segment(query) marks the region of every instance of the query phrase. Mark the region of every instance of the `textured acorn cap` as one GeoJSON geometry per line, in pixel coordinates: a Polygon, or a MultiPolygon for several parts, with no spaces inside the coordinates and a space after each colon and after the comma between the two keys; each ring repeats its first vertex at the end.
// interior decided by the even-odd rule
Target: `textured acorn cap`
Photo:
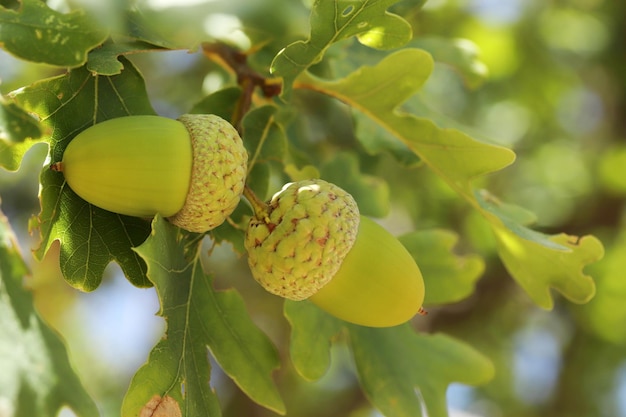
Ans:
{"type": "Polygon", "coordinates": [[[185,125],[191,138],[193,157],[192,169],[190,185],[184,205],[180,211],[169,218],[172,223],[189,231],[201,233],[219,226],[234,210],[238,204],[244,187],[247,168],[248,156],[239,134],[231,124],[216,115],[194,114],[181,115],[178,120],[185,125]]]}
{"type": "Polygon", "coordinates": [[[314,294],[332,279],[355,242],[360,218],[357,204],[350,194],[335,185],[319,179],[315,179],[286,184],[269,202],[269,214],[267,219],[252,218],[247,229],[245,244],[249,256],[248,261],[254,278],[269,292],[293,300],[303,300],[314,294]]]}

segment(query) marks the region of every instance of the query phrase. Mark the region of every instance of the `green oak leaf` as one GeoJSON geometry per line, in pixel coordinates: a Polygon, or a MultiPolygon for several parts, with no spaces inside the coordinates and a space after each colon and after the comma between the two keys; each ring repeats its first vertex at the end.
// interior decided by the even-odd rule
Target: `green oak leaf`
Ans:
{"type": "Polygon", "coordinates": [[[454,129],[441,129],[429,120],[396,110],[398,106],[415,93],[426,81],[433,69],[433,62],[429,53],[418,49],[403,49],[389,55],[373,67],[363,67],[345,78],[331,81],[323,80],[308,73],[304,73],[297,79],[298,87],[311,89],[337,98],[363,113],[387,130],[408,146],[432,169],[456,190],[464,195],[471,195],[470,181],[474,178],[504,168],[514,161],[514,153],[508,149],[480,142],[454,129]]]}
{"type": "Polygon", "coordinates": [[[452,250],[458,240],[458,235],[450,231],[438,229],[411,232],[398,237],[400,241],[412,255],[417,263],[423,275],[426,290],[424,305],[445,304],[460,301],[473,293],[476,282],[484,272],[485,266],[483,259],[476,255],[457,256],[452,250]]]}
{"type": "Polygon", "coordinates": [[[313,165],[305,165],[301,168],[297,168],[295,164],[290,163],[285,165],[285,172],[291,181],[295,182],[315,178],[320,178],[321,175],[317,167],[313,165]]]}
{"type": "Polygon", "coordinates": [[[1,167],[9,171],[17,171],[20,167],[23,158],[27,151],[34,145],[40,141],[28,139],[17,143],[13,143],[0,139],[0,167],[1,167]]]}
{"type": "Polygon", "coordinates": [[[591,277],[583,273],[583,269],[586,265],[600,260],[604,254],[604,249],[601,242],[594,236],[586,236],[580,237],[563,234],[543,236],[554,244],[565,248],[565,250],[550,249],[538,241],[527,240],[514,233],[509,229],[502,227],[493,227],[498,244],[498,252],[508,271],[526,291],[536,304],[545,309],[553,309],[553,300],[550,290],[552,287],[572,302],[582,304],[587,302],[595,295],[595,283],[591,277]]]}
{"type": "Polygon", "coordinates": [[[0,8],[0,44],[5,50],[22,59],[59,66],[76,67],[86,63],[88,51],[104,42],[108,34],[106,30],[95,24],[94,20],[87,16],[81,11],[77,11],[67,14],[63,14],[50,9],[44,2],[37,0],[22,0],[19,10],[13,10],[0,8]]]}
{"type": "Polygon", "coordinates": [[[37,120],[15,104],[0,96],[0,166],[10,171],[15,171],[19,169],[23,156],[38,140],[42,135],[42,130],[37,120]]]}
{"type": "Polygon", "coordinates": [[[317,0],[314,4],[311,12],[310,23],[311,28],[309,38],[305,41],[297,41],[287,46],[277,54],[271,65],[271,72],[277,76],[282,77],[284,81],[283,95],[288,94],[295,79],[298,75],[312,65],[321,61],[326,50],[333,44],[347,38],[356,36],[361,43],[370,47],[380,49],[391,49],[400,47],[408,42],[412,36],[411,26],[399,16],[386,11],[391,6],[399,0],[347,0],[325,1],[317,0]]]}
{"type": "Polygon", "coordinates": [[[208,95],[198,102],[190,109],[189,113],[194,114],[214,114],[232,123],[233,123],[233,119],[242,91],[239,87],[227,87],[208,95]]]}
{"type": "Polygon", "coordinates": [[[528,214],[512,205],[502,203],[483,190],[476,191],[476,199],[480,205],[482,214],[488,219],[496,238],[499,256],[509,272],[526,291],[536,304],[546,309],[553,309],[553,300],[549,289],[554,288],[569,300],[580,304],[588,302],[595,295],[595,284],[591,277],[583,274],[583,269],[586,265],[600,260],[604,254],[604,249],[600,241],[593,236],[569,236],[565,234],[547,235],[522,226],[519,220],[529,220],[528,214]]]}
{"type": "Polygon", "coordinates": [[[178,404],[184,417],[221,415],[216,396],[210,385],[210,366],[207,354],[207,347],[222,368],[251,399],[277,413],[284,414],[285,407],[271,377],[271,372],[279,366],[277,351],[265,334],[258,329],[248,315],[243,300],[235,290],[217,291],[213,289],[211,279],[203,272],[199,255],[200,245],[196,235],[185,233],[157,215],[154,222],[151,237],[136,249],[148,265],[148,276],[156,288],[161,304],[160,314],[167,322],[166,333],[153,349],[146,364],[141,367],[133,378],[122,407],[122,417],[137,416],[145,405],[153,398],[171,398],[178,404]]]}
{"type": "Polygon", "coordinates": [[[539,305],[545,308],[552,308],[552,298],[547,288],[554,287],[570,300],[577,302],[584,302],[593,296],[594,288],[592,280],[580,272],[584,266],[601,258],[603,246],[594,237],[580,238],[584,245],[573,246],[563,242],[578,238],[569,237],[565,239],[560,235],[549,236],[532,230],[523,225],[529,221],[528,213],[508,206],[503,211],[492,200],[484,198],[484,192],[475,192],[471,182],[478,177],[503,169],[514,161],[515,155],[511,150],[479,141],[456,129],[450,128],[441,128],[430,120],[399,110],[400,105],[414,95],[431,73],[433,65],[432,57],[426,52],[418,49],[404,49],[389,55],[373,67],[363,67],[341,80],[323,80],[307,72],[301,74],[296,81],[299,87],[314,90],[336,98],[358,110],[390,132],[416,153],[424,164],[440,177],[483,216],[499,239],[499,255],[510,273],[539,305]],[[561,265],[563,270],[555,274],[551,268],[550,263],[561,265]],[[524,265],[531,259],[536,260],[528,270],[524,265]]]}
{"type": "MultiPolygon", "coordinates": [[[[182,49],[195,50],[201,42],[207,40],[207,33],[205,27],[207,16],[224,10],[220,3],[206,4],[200,2],[194,5],[183,5],[172,3],[170,7],[162,9],[153,9],[140,4],[134,4],[133,8],[127,11],[125,16],[126,20],[124,30],[121,36],[126,36],[132,39],[168,49],[182,49]]],[[[228,8],[224,13],[232,13],[232,9],[228,8]]]]}
{"type": "Polygon", "coordinates": [[[423,36],[411,42],[411,46],[423,49],[431,53],[435,61],[444,63],[453,67],[463,78],[467,86],[471,88],[477,88],[481,86],[488,77],[488,67],[478,58],[479,50],[478,46],[468,39],[451,39],[433,36],[423,36]]]}
{"type": "Polygon", "coordinates": [[[291,326],[290,355],[296,371],[307,380],[316,380],[325,375],[330,365],[330,349],[333,340],[343,329],[347,329],[360,381],[365,393],[372,403],[387,417],[416,417],[423,404],[431,417],[447,416],[445,399],[447,386],[453,382],[475,385],[485,383],[493,377],[494,368],[491,362],[466,344],[444,335],[424,335],[415,333],[409,324],[387,328],[371,328],[349,324],[330,316],[308,301],[285,301],[284,312],[291,326]],[[421,393],[418,397],[416,389],[421,393]]]}
{"type": "Polygon", "coordinates": [[[215,244],[220,244],[226,242],[230,243],[237,254],[242,255],[247,253],[244,245],[245,233],[249,220],[253,213],[251,207],[244,203],[240,203],[226,221],[209,232],[209,233],[215,244]]]}
{"type": "Polygon", "coordinates": [[[7,140],[13,143],[17,143],[22,142],[27,139],[36,139],[42,136],[42,130],[38,121],[14,103],[7,101],[4,97],[0,97],[0,139],[7,140]]]}
{"type": "Polygon", "coordinates": [[[308,301],[298,301],[284,300],[284,314],[292,328],[290,339],[290,356],[295,369],[302,377],[310,381],[317,380],[324,376],[330,367],[331,357],[330,351],[332,338],[342,330],[343,322],[326,313],[308,301]]]}
{"type": "Polygon", "coordinates": [[[109,76],[120,74],[125,66],[117,59],[121,56],[125,56],[140,53],[159,51],[164,51],[164,48],[140,41],[134,41],[116,42],[108,42],[101,46],[93,50],[89,53],[86,68],[94,74],[109,76]]]}
{"type": "Polygon", "coordinates": [[[249,165],[248,169],[250,170],[257,164],[262,164],[272,162],[277,163],[281,165],[286,156],[288,144],[285,132],[275,119],[277,108],[269,105],[265,105],[254,109],[248,112],[243,120],[243,138],[249,157],[249,165]]]}
{"type": "Polygon", "coordinates": [[[211,231],[211,237],[216,244],[221,244],[225,242],[230,243],[235,253],[241,256],[246,255],[245,243],[244,226],[237,227],[226,221],[211,231]]]}
{"type": "Polygon", "coordinates": [[[441,334],[430,335],[415,333],[408,324],[389,328],[372,328],[350,325],[349,330],[351,345],[361,384],[367,397],[386,417],[415,417],[423,414],[419,411],[424,409],[429,417],[447,417],[446,390],[449,384],[456,382],[472,385],[482,384],[494,377],[494,366],[489,360],[469,346],[448,336],[441,334]]]}
{"type": "Polygon", "coordinates": [[[10,416],[24,416],[55,417],[63,406],[68,405],[78,417],[92,417],[100,415],[94,402],[85,390],[71,366],[64,343],[57,333],[42,320],[35,309],[32,296],[23,286],[24,277],[28,272],[25,264],[19,252],[17,240],[11,229],[7,218],[0,211],[0,336],[0,397],[3,401],[3,411],[10,416]]]}
{"type": "MultiPolygon", "coordinates": [[[[142,219],[120,215],[103,210],[89,204],[80,198],[68,187],[61,173],[51,171],[45,167],[41,175],[41,211],[38,218],[42,244],[34,253],[41,259],[54,240],[61,240],[61,268],[65,278],[73,287],[90,292],[99,286],[105,267],[112,261],[117,262],[133,285],[143,287],[151,285],[145,276],[146,267],[144,261],[131,249],[146,239],[150,232],[150,223],[142,219]]],[[[112,118],[134,114],[153,114],[141,75],[129,62],[122,58],[125,68],[121,75],[111,77],[95,76],[83,67],[72,70],[65,75],[40,81],[9,95],[26,111],[36,114],[40,118],[42,126],[52,133],[46,138],[50,147],[50,158],[52,162],[61,160],[65,148],[75,135],[93,124],[112,118]]]]}
{"type": "Polygon", "coordinates": [[[270,183],[273,167],[278,173],[284,170],[283,163],[288,147],[287,138],[281,126],[275,119],[277,108],[273,106],[267,105],[250,110],[243,119],[243,141],[248,153],[248,166],[247,185],[261,199],[266,199],[269,193],[275,191],[270,189],[270,183]]]}
{"type": "Polygon", "coordinates": [[[360,112],[354,110],[355,128],[355,135],[368,153],[372,155],[376,155],[383,152],[388,152],[402,165],[409,168],[418,166],[420,162],[419,158],[407,145],[402,142],[397,140],[393,135],[367,116],[360,112]]]}
{"type": "Polygon", "coordinates": [[[254,164],[249,172],[248,171],[246,186],[250,188],[256,196],[262,200],[269,200],[269,196],[277,190],[270,190],[271,173],[271,167],[267,164],[254,164]]]}
{"type": "Polygon", "coordinates": [[[337,153],[333,159],[321,167],[322,178],[330,182],[337,184],[351,194],[358,203],[359,211],[363,215],[380,218],[385,217],[389,214],[390,208],[390,193],[388,184],[382,178],[363,174],[360,170],[358,157],[355,154],[347,152],[337,153]]]}
{"type": "Polygon", "coordinates": [[[490,193],[486,190],[477,190],[474,194],[482,213],[490,222],[492,226],[496,228],[501,225],[510,231],[522,238],[539,243],[548,248],[557,250],[568,251],[567,247],[555,243],[548,235],[535,231],[524,226],[529,221],[533,220],[522,209],[512,205],[504,203],[490,193]]]}

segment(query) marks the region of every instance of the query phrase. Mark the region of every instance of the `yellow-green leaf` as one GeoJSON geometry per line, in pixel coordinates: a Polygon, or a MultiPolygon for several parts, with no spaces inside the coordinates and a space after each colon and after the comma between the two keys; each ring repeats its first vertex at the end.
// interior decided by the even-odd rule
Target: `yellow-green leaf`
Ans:
{"type": "MultiPolygon", "coordinates": [[[[511,274],[538,304],[546,308],[552,308],[552,298],[548,290],[553,287],[572,301],[585,302],[594,295],[594,286],[592,280],[580,272],[584,266],[601,258],[603,249],[599,241],[592,237],[579,238],[586,244],[577,246],[575,251],[560,235],[549,236],[532,230],[519,223],[528,221],[527,212],[504,205],[484,192],[476,192],[471,184],[475,178],[500,170],[514,162],[515,154],[509,149],[479,141],[458,130],[451,128],[441,128],[431,121],[400,110],[401,104],[418,91],[433,69],[433,60],[427,52],[417,49],[404,49],[389,55],[373,67],[364,67],[339,80],[323,80],[307,72],[301,74],[295,82],[296,87],[314,90],[339,99],[366,115],[407,145],[424,163],[482,215],[498,237],[500,257],[511,274]],[[563,269],[556,278],[551,265],[560,265],[563,269]],[[537,261],[522,267],[530,259],[529,254],[537,261]]],[[[566,241],[578,241],[578,237],[566,237],[566,241]]]]}
{"type": "Polygon", "coordinates": [[[283,77],[284,83],[283,94],[288,93],[291,89],[292,82],[299,74],[322,59],[325,52],[331,45],[339,41],[356,35],[362,44],[379,49],[388,49],[397,48],[408,42],[412,36],[411,26],[399,16],[386,10],[399,0],[346,0],[324,1],[319,0],[314,3],[311,13],[310,21],[311,31],[308,40],[294,42],[279,52],[271,64],[271,70],[275,75],[283,77]]]}

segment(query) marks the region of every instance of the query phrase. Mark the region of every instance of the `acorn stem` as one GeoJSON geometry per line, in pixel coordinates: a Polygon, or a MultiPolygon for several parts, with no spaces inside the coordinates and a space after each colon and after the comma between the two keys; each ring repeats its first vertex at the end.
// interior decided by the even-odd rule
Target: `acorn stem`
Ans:
{"type": "Polygon", "coordinates": [[[248,201],[251,205],[254,212],[255,217],[260,220],[266,223],[269,223],[269,206],[258,197],[248,185],[245,185],[243,192],[243,194],[248,201]]]}
{"type": "Polygon", "coordinates": [[[62,172],[64,169],[63,162],[55,162],[50,165],[50,170],[57,172],[62,172]]]}

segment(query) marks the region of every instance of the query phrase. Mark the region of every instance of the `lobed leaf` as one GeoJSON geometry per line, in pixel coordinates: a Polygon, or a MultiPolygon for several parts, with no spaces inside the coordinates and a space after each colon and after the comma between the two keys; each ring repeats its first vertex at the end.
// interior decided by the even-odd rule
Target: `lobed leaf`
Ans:
{"type": "Polygon", "coordinates": [[[536,304],[545,309],[553,309],[553,298],[550,291],[553,288],[574,303],[583,304],[588,302],[595,294],[595,283],[591,277],[583,273],[583,269],[586,265],[600,260],[605,253],[602,244],[595,236],[585,236],[581,237],[562,234],[545,236],[556,245],[563,246],[567,250],[559,250],[551,249],[537,241],[527,240],[505,228],[494,228],[498,244],[498,252],[507,269],[526,291],[536,304]]]}
{"type": "MultiPolygon", "coordinates": [[[[40,194],[41,211],[38,217],[42,243],[35,253],[41,259],[54,240],[61,240],[60,263],[65,278],[73,287],[89,292],[99,286],[105,268],[112,260],[119,264],[128,279],[136,286],[150,286],[149,282],[145,276],[145,262],[131,249],[146,239],[150,231],[149,222],[138,218],[123,216],[103,210],[89,204],[77,196],[66,184],[62,174],[45,168],[40,176],[41,188],[40,194]]],[[[153,114],[141,76],[129,62],[122,59],[126,69],[120,75],[111,77],[94,76],[83,67],[72,70],[65,75],[44,80],[19,90],[9,95],[24,109],[38,116],[44,129],[49,129],[50,134],[46,139],[50,147],[50,158],[52,162],[61,160],[65,148],[75,135],[93,124],[112,118],[134,114],[153,114]]]]}
{"type": "Polygon", "coordinates": [[[122,42],[114,42],[110,41],[105,43],[101,46],[93,50],[89,53],[86,68],[95,75],[100,75],[111,76],[120,74],[124,67],[123,63],[119,59],[120,56],[130,55],[140,53],[167,50],[165,49],[143,41],[131,40],[122,42]]]}
{"type": "Polygon", "coordinates": [[[277,108],[269,105],[264,105],[253,109],[247,113],[243,120],[243,138],[249,157],[249,165],[248,169],[251,170],[255,165],[273,162],[281,164],[285,158],[288,145],[285,133],[275,119],[277,108]]]}
{"type": "Polygon", "coordinates": [[[19,169],[23,156],[38,140],[42,135],[42,131],[38,121],[14,103],[7,101],[2,97],[0,97],[0,166],[10,171],[15,171],[19,169]]]}
{"type": "Polygon", "coordinates": [[[466,344],[444,335],[428,335],[415,333],[409,324],[387,328],[373,328],[354,325],[343,322],[322,311],[313,304],[305,301],[300,302],[286,301],[284,306],[285,314],[291,326],[290,354],[295,370],[307,380],[317,380],[325,374],[330,365],[330,349],[333,338],[343,329],[347,330],[361,385],[367,397],[386,417],[415,417],[421,415],[420,410],[426,409],[430,417],[446,417],[446,387],[453,382],[474,385],[485,383],[493,377],[494,367],[489,360],[466,344]]]}
{"type": "Polygon", "coordinates": [[[296,77],[310,66],[319,62],[328,48],[334,43],[350,37],[356,36],[361,43],[370,47],[380,49],[389,49],[401,47],[411,39],[412,35],[411,25],[399,16],[386,11],[391,6],[399,0],[348,0],[322,1],[318,0],[314,4],[311,11],[310,24],[311,28],[309,38],[305,41],[298,41],[289,45],[278,53],[271,64],[271,72],[277,76],[282,77],[284,82],[283,94],[288,94],[296,77]]]}
{"type": "Polygon", "coordinates": [[[601,242],[593,236],[570,236],[565,234],[547,235],[524,227],[517,221],[528,220],[528,215],[508,204],[502,204],[499,200],[491,198],[482,190],[476,193],[476,200],[479,202],[482,214],[487,218],[496,237],[499,255],[507,269],[520,285],[526,291],[536,304],[546,309],[553,309],[553,299],[550,291],[552,287],[571,301],[580,304],[588,302],[595,295],[595,285],[593,279],[582,272],[585,266],[601,259],[605,253],[601,242]]]}
{"type": "Polygon", "coordinates": [[[381,218],[387,216],[390,210],[390,197],[389,187],[385,179],[361,173],[358,157],[354,153],[343,152],[338,154],[321,168],[321,173],[324,179],[338,185],[352,195],[358,204],[360,213],[363,215],[381,218]]]}
{"type": "Polygon", "coordinates": [[[350,340],[361,384],[366,395],[375,406],[387,417],[414,417],[422,415],[423,409],[429,417],[447,417],[446,390],[449,384],[456,382],[473,385],[482,384],[494,377],[494,367],[489,360],[469,346],[448,336],[441,334],[429,335],[415,333],[408,324],[389,328],[371,328],[356,326],[349,326],[350,340]]]}
{"type": "Polygon", "coordinates": [[[80,382],[69,361],[67,352],[63,339],[41,319],[34,307],[32,295],[23,288],[23,280],[28,271],[18,249],[17,241],[11,229],[7,218],[0,212],[0,335],[0,370],[0,390],[4,412],[9,415],[24,416],[55,417],[63,406],[68,405],[78,417],[93,417],[99,415],[97,407],[80,382]]]}
{"type": "Polygon", "coordinates": [[[467,86],[471,88],[477,88],[481,86],[488,77],[488,68],[479,58],[479,50],[478,46],[468,39],[450,39],[433,36],[424,36],[412,41],[411,46],[423,49],[431,53],[435,61],[444,63],[453,67],[463,78],[467,86]]]}
{"type": "Polygon", "coordinates": [[[22,59],[59,66],[76,67],[86,63],[88,51],[102,43],[108,35],[107,31],[95,24],[94,20],[85,15],[82,11],[77,11],[67,14],[57,12],[48,7],[45,3],[38,0],[22,0],[20,10],[15,10],[0,8],[0,45],[9,52],[22,59]]]}
{"type": "Polygon", "coordinates": [[[196,114],[214,114],[232,123],[233,121],[233,116],[239,99],[242,93],[241,89],[238,87],[229,87],[219,90],[205,97],[193,106],[189,113],[196,114]]]}
{"type": "Polygon", "coordinates": [[[419,158],[407,145],[400,141],[374,121],[359,111],[353,111],[355,127],[355,134],[361,144],[369,154],[375,155],[386,152],[393,156],[401,165],[409,168],[418,166],[420,162],[419,158]]]}
{"type": "Polygon", "coordinates": [[[321,175],[317,167],[313,165],[305,165],[301,168],[297,168],[294,164],[290,163],[285,166],[285,172],[289,178],[293,182],[315,178],[320,178],[321,175]]]}
{"type": "Polygon", "coordinates": [[[450,303],[460,301],[473,293],[476,282],[483,273],[485,266],[483,259],[476,255],[459,256],[453,253],[453,248],[458,240],[458,235],[451,231],[436,229],[411,232],[398,237],[400,241],[412,255],[419,266],[423,276],[426,290],[424,304],[429,305],[450,303]]]}
{"type": "Polygon", "coordinates": [[[602,258],[602,245],[593,237],[580,238],[584,245],[572,246],[563,241],[578,240],[574,237],[563,238],[559,235],[549,236],[532,230],[519,223],[520,218],[528,219],[527,212],[516,210],[507,205],[503,211],[493,199],[484,198],[484,193],[474,191],[471,180],[484,175],[502,169],[514,161],[515,155],[512,150],[478,141],[455,129],[438,127],[431,120],[418,117],[398,110],[399,106],[417,91],[430,75],[433,65],[432,58],[424,51],[416,49],[404,49],[389,55],[373,67],[364,67],[340,80],[323,80],[308,73],[302,73],[296,81],[295,86],[314,90],[335,97],[363,113],[406,144],[433,171],[483,215],[499,239],[499,255],[510,273],[539,305],[545,308],[552,308],[552,298],[548,289],[554,287],[566,297],[575,302],[584,302],[592,297],[594,292],[593,280],[581,273],[583,266],[602,258]],[[562,266],[562,271],[556,274],[547,268],[549,264],[562,266]],[[531,252],[534,259],[541,259],[523,267],[529,261],[531,252]]]}
{"type": "Polygon", "coordinates": [[[210,368],[207,353],[207,347],[224,370],[251,399],[277,413],[284,414],[285,407],[270,375],[279,365],[277,352],[267,337],[254,324],[247,313],[242,299],[235,290],[214,291],[211,280],[202,270],[199,257],[199,241],[196,235],[189,235],[157,216],[153,222],[153,231],[149,239],[136,249],[148,265],[148,276],[156,288],[161,304],[160,314],[167,322],[167,329],[163,339],[154,347],[146,364],[141,367],[133,378],[122,407],[122,416],[138,416],[142,409],[154,398],[174,400],[184,416],[221,416],[216,396],[209,384],[210,368]]]}
{"type": "Polygon", "coordinates": [[[343,327],[342,322],[307,301],[298,301],[285,300],[284,307],[284,314],[291,326],[292,330],[290,340],[290,354],[292,362],[296,370],[301,376],[310,381],[317,380],[326,374],[330,366],[330,351],[332,338],[341,331],[343,327]]]}

